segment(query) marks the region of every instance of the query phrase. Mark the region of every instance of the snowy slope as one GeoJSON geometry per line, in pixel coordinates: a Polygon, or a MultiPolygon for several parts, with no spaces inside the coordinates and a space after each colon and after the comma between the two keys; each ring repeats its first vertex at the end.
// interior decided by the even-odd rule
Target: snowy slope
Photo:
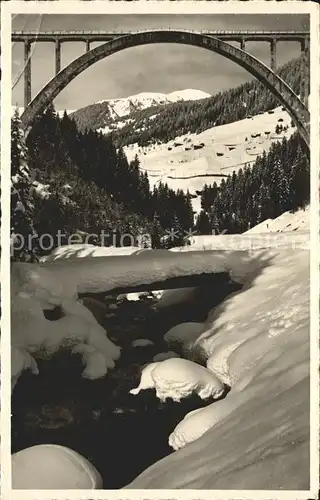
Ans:
{"type": "MultiPolygon", "coordinates": [[[[259,239],[259,235],[261,235],[260,240],[268,242],[275,241],[281,241],[285,242],[288,234],[288,238],[296,233],[295,240],[297,245],[299,240],[303,241],[305,235],[310,229],[310,208],[309,206],[304,210],[298,210],[296,213],[286,212],[275,219],[268,219],[250,229],[243,234],[249,235],[248,241],[252,237],[252,241],[256,246],[259,239]],[[276,234],[274,235],[269,233],[280,233],[278,239],[276,234]]],[[[196,235],[192,237],[190,246],[182,248],[172,248],[171,251],[200,250],[211,250],[216,249],[220,241],[223,248],[226,248],[227,242],[230,241],[236,243],[244,235],[196,235]]]]}
{"type": "MultiPolygon", "coordinates": [[[[170,188],[188,190],[193,194],[202,189],[205,184],[220,183],[222,178],[241,168],[246,164],[252,165],[258,156],[269,149],[272,143],[281,141],[283,137],[290,137],[296,129],[291,126],[291,117],[283,108],[279,107],[271,111],[228,124],[208,129],[198,134],[189,133],[163,144],[140,147],[136,144],[130,145],[124,148],[126,155],[131,161],[137,153],[139,158],[141,171],[147,171],[151,187],[161,181],[167,183],[170,188]],[[287,131],[276,135],[275,130],[277,124],[288,127],[287,131]]],[[[200,197],[192,199],[194,209],[197,213],[200,209],[200,197]]]]}
{"type": "MultiPolygon", "coordinates": [[[[204,326],[204,331],[197,343],[204,349],[209,357],[208,368],[228,376],[232,386],[226,398],[196,412],[192,412],[173,430],[170,440],[179,450],[150,467],[126,487],[137,489],[227,489],[238,490],[263,489],[270,490],[309,489],[309,265],[308,250],[281,250],[257,251],[250,256],[256,267],[253,279],[245,278],[245,288],[228,299],[210,314],[204,326]]],[[[234,272],[242,272],[240,268],[234,263],[234,272]]]]}
{"type": "Polygon", "coordinates": [[[252,228],[246,232],[251,234],[256,233],[266,233],[295,231],[306,230],[310,230],[310,205],[304,210],[299,210],[295,213],[287,212],[284,213],[275,219],[268,219],[257,225],[252,228]]]}

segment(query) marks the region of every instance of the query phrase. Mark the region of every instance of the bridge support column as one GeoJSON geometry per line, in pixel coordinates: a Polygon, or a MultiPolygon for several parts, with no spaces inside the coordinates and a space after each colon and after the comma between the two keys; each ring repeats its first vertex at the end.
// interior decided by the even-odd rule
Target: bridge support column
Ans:
{"type": "Polygon", "coordinates": [[[301,42],[301,74],[300,95],[300,99],[307,108],[308,105],[308,98],[310,90],[310,60],[309,45],[308,40],[304,39],[301,42]]]}
{"type": "Polygon", "coordinates": [[[61,70],[61,42],[58,40],[56,40],[55,43],[55,74],[57,75],[61,70]]]}
{"type": "Polygon", "coordinates": [[[270,43],[270,51],[271,59],[270,64],[271,62],[271,68],[273,72],[276,72],[277,63],[276,58],[276,49],[277,41],[276,39],[272,39],[270,43]]]}
{"type": "Polygon", "coordinates": [[[25,39],[24,44],[24,104],[25,110],[31,101],[31,43],[25,39]]]}
{"type": "Polygon", "coordinates": [[[240,46],[241,50],[245,50],[245,40],[242,38],[240,42],[240,46]]]}
{"type": "Polygon", "coordinates": [[[90,51],[90,40],[86,40],[86,52],[90,51]]]}

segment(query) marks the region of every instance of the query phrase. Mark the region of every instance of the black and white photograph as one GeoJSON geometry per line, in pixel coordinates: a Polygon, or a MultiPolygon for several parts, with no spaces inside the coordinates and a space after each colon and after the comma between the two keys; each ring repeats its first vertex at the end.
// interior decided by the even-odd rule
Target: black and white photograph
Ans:
{"type": "Polygon", "coordinates": [[[307,2],[287,8],[284,2],[233,2],[235,10],[202,6],[195,11],[195,2],[159,2],[163,8],[127,12],[114,1],[109,10],[90,2],[70,2],[65,11],[55,1],[44,4],[30,1],[23,7],[23,2],[5,2],[2,12],[1,167],[2,191],[2,382],[8,401],[2,398],[3,457],[7,452],[8,464],[2,472],[8,490],[113,490],[145,490],[176,491],[198,490],[193,498],[238,498],[316,499],[318,491],[318,437],[319,206],[319,33],[317,5],[307,2]]]}

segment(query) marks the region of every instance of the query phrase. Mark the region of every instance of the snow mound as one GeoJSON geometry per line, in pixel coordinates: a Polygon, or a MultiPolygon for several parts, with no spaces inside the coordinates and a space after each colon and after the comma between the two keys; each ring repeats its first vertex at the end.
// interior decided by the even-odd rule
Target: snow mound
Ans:
{"type": "MultiPolygon", "coordinates": [[[[251,260],[255,268],[254,275],[247,275],[243,289],[233,295],[210,313],[206,323],[206,328],[196,343],[205,351],[208,357],[207,366],[210,371],[230,382],[231,389],[226,398],[189,414],[173,429],[169,439],[170,445],[178,451],[150,467],[125,488],[132,489],[164,489],[309,490],[309,404],[309,252],[303,249],[282,248],[277,250],[257,250],[251,253],[251,260]]],[[[242,274],[242,263],[237,270],[235,260],[233,268],[235,273],[242,274]]]]}
{"type": "Polygon", "coordinates": [[[13,454],[12,459],[12,488],[15,489],[84,489],[98,489],[102,488],[102,479],[100,475],[93,465],[86,459],[76,452],[68,448],[51,444],[46,445],[39,445],[28,448],[13,454]]]}
{"type": "Polygon", "coordinates": [[[42,257],[40,260],[42,262],[47,262],[54,261],[59,259],[78,258],[84,258],[89,256],[94,257],[110,256],[119,255],[129,255],[141,252],[141,248],[137,247],[130,246],[126,247],[108,247],[98,246],[91,244],[82,243],[78,244],[63,245],[58,247],[52,251],[50,255],[42,257]]]}
{"type": "Polygon", "coordinates": [[[204,323],[186,322],[187,323],[182,323],[174,326],[164,335],[164,339],[168,344],[176,342],[180,343],[184,345],[196,340],[198,338],[205,328],[204,323]]]}
{"type": "Polygon", "coordinates": [[[142,390],[153,388],[156,390],[156,396],[163,402],[170,398],[177,402],[195,393],[202,399],[212,398],[217,399],[224,393],[225,387],[218,377],[207,369],[200,365],[188,360],[175,357],[163,360],[163,361],[147,365],[142,372],[140,385],[135,389],[131,390],[130,393],[136,395],[142,390]],[[147,374],[147,378],[144,374],[145,370],[147,374]],[[146,378],[148,383],[146,388],[146,378]]]}
{"type": "Polygon", "coordinates": [[[73,348],[74,352],[81,353],[86,367],[82,375],[87,378],[97,378],[102,377],[115,366],[114,361],[120,357],[121,349],[109,340],[104,329],[97,321],[89,309],[77,300],[77,294],[75,289],[69,289],[49,271],[40,265],[26,264],[17,262],[12,264],[11,271],[11,309],[12,313],[11,322],[12,360],[12,389],[22,370],[30,368],[34,374],[39,373],[33,355],[49,357],[60,348],[73,348]],[[55,321],[48,321],[43,311],[56,309],[60,311],[60,318],[55,321]]]}

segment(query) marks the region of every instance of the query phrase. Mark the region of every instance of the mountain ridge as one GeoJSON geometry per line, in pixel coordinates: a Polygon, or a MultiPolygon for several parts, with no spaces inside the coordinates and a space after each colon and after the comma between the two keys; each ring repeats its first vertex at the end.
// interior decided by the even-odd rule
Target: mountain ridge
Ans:
{"type": "Polygon", "coordinates": [[[70,118],[74,118],[80,128],[100,129],[104,133],[109,133],[113,128],[114,123],[116,128],[121,128],[126,125],[131,123],[130,115],[143,111],[150,108],[161,108],[174,103],[182,102],[197,101],[209,98],[210,94],[201,90],[193,89],[184,89],[171,92],[167,94],[158,92],[143,92],[122,98],[114,99],[106,99],[78,109],[70,114],[70,118]],[[80,126],[84,121],[84,127],[80,126]],[[90,124],[93,119],[92,125],[90,124]]]}

